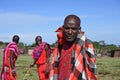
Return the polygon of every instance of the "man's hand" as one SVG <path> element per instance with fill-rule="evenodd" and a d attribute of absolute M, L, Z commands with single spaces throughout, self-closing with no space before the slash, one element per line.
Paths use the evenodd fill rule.
<path fill-rule="evenodd" d="M 6 65 L 5 68 L 5 72 L 9 72 L 9 69 Z"/>
<path fill-rule="evenodd" d="M 12 69 L 12 76 L 16 76 L 16 70 L 14 69 Z"/>
<path fill-rule="evenodd" d="M 45 74 L 49 74 L 50 72 L 50 66 L 47 62 L 46 65 L 46 69 Z"/>
<path fill-rule="evenodd" d="M 50 71 L 47 69 L 46 68 L 45 74 L 50 74 Z"/>
<path fill-rule="evenodd" d="M 35 64 L 30 64 L 29 68 L 30 66 L 30 68 L 35 66 L 33 65 Z"/>

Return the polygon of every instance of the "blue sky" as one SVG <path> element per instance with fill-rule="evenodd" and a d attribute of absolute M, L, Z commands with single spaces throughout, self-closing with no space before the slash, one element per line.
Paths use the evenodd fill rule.
<path fill-rule="evenodd" d="M 16 34 L 20 36 L 20 42 L 23 42 L 27 44 L 31 44 L 34 43 L 34 40 L 37 35 L 41 35 L 43 37 L 43 41 L 50 43 L 50 44 L 55 42 L 57 38 L 56 37 L 56 33 L 54 32 L 59 26 L 63 25 L 63 23 L 64 19 L 67 15 L 72 14 L 78 15 L 81 19 L 82 23 L 81 22 L 82 29 L 85 33 L 86 36 L 90 39 L 94 41 L 99 41 L 104 40 L 106 44 L 113 44 L 120 45 L 120 36 L 119 38 L 120 32 L 120 0 L 0 0 L 0 41 L 6 42 L 10 42 L 12 38 L 12 36 Z"/>

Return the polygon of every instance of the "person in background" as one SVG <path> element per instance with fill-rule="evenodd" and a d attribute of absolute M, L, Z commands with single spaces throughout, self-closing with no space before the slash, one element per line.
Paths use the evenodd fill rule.
<path fill-rule="evenodd" d="M 81 21 L 79 17 L 75 15 L 69 15 L 65 18 L 64 23 L 64 25 L 56 30 L 57 33 L 58 31 L 57 37 L 58 39 L 56 43 L 52 54 L 53 54 L 51 66 L 50 76 L 50 80 L 97 80 L 96 63 L 96 59 L 94 53 L 95 50 L 94 49 L 92 41 L 87 38 L 84 36 L 84 32 L 81 29 Z"/>
<path fill-rule="evenodd" d="M 42 42 L 42 37 L 40 36 L 38 36 L 35 38 L 36 46 L 33 51 L 33 57 L 34 61 L 30 66 L 30 68 L 34 66 L 36 63 L 37 66 L 39 78 L 39 80 L 48 80 L 49 79 L 50 65 L 50 57 L 51 49 L 49 44 L 45 42 Z"/>
<path fill-rule="evenodd" d="M 18 57 L 18 45 L 17 45 L 19 42 L 19 36 L 18 35 L 14 35 L 12 40 L 13 41 L 9 43 L 5 48 L 3 54 L 3 62 L 1 74 L 1 80 L 17 80 L 17 76 L 15 63 Z"/>

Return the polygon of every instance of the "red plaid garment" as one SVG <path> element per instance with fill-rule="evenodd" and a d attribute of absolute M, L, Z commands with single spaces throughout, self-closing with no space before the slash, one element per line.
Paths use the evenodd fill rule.
<path fill-rule="evenodd" d="M 59 60 L 59 72 L 58 70 L 59 78 L 58 76 L 59 80 L 68 80 L 71 72 L 72 70 L 71 60 L 72 54 L 73 46 L 72 46 L 65 44 L 62 46 L 61 54 L 62 53 Z"/>
<path fill-rule="evenodd" d="M 72 57 L 74 58 L 74 62 L 71 64 L 75 66 L 72 67 L 72 72 L 71 72 L 68 80 L 97 80 L 96 66 L 95 62 L 96 64 L 96 59 L 94 55 L 94 48 L 92 42 L 88 39 L 86 39 L 84 35 L 78 34 L 77 38 L 74 44 L 75 46 L 74 50 L 72 52 Z M 50 75 L 50 80 L 58 80 L 58 79 L 59 73 L 58 75 L 59 69 L 59 59 L 61 55 L 60 55 L 59 51 L 60 47 L 59 49 L 59 43 L 57 43 L 54 49 L 53 54 L 52 63 Z"/>

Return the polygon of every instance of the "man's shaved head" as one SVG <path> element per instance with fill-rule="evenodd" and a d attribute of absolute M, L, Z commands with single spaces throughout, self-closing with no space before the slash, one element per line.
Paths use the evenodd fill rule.
<path fill-rule="evenodd" d="M 14 35 L 13 38 L 13 40 L 11 41 L 18 43 L 19 41 L 19 36 L 18 35 Z"/>
<path fill-rule="evenodd" d="M 75 15 L 69 15 L 65 18 L 64 23 L 65 25 L 67 22 L 71 23 L 75 23 L 76 25 L 76 26 L 80 27 L 81 23 L 81 21 L 79 17 Z"/>

